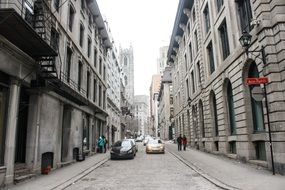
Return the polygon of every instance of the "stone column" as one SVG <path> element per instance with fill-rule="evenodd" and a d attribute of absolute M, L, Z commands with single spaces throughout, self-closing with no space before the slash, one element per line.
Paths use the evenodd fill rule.
<path fill-rule="evenodd" d="M 30 100 L 28 122 L 27 134 L 26 153 L 26 164 L 33 170 L 31 171 L 35 171 L 37 170 L 39 166 L 38 159 L 39 136 L 40 125 L 41 105 L 41 96 L 40 92 L 36 91 L 32 91 L 30 94 Z"/>
<path fill-rule="evenodd" d="M 5 149 L 5 165 L 7 169 L 6 168 L 5 184 L 9 184 L 13 182 L 14 172 L 14 161 L 15 157 L 16 141 L 16 132 L 18 116 L 19 101 L 20 91 L 20 85 L 19 81 L 15 80 L 11 80 L 10 90 L 9 105 L 8 107 L 6 136 Z"/>

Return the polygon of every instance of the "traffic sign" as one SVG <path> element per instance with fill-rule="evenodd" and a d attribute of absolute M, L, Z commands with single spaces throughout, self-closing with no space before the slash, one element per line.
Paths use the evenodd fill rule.
<path fill-rule="evenodd" d="M 264 97 L 264 93 L 263 89 L 259 86 L 255 86 L 251 91 L 251 92 L 253 99 L 255 99 L 257 101 L 262 101 L 262 100 Z"/>
<path fill-rule="evenodd" d="M 268 78 L 266 77 L 260 77 L 258 78 L 247 78 L 246 80 L 246 84 L 251 85 L 264 84 L 268 83 Z"/>

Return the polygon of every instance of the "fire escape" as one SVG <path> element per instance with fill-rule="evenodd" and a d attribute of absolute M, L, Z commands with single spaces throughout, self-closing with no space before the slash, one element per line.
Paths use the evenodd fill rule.
<path fill-rule="evenodd" d="M 50 4 L 51 6 L 51 0 L 10 0 L 4 2 L 0 0 L 0 34 L 17 47 L 35 60 L 35 66 L 37 69 L 37 78 L 31 81 L 31 87 L 35 88 L 46 89 L 53 91 L 62 96 L 80 105 L 88 105 L 88 101 L 86 97 L 86 91 L 83 89 L 78 87 L 78 84 L 70 79 L 66 80 L 66 74 L 61 69 L 62 62 L 59 55 L 58 46 L 58 33 L 54 32 L 53 28 L 55 28 L 56 23 L 56 19 L 51 11 Z"/>

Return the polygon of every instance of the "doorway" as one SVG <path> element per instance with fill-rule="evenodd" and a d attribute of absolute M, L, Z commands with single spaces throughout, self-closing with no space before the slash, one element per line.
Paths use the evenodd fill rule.
<path fill-rule="evenodd" d="M 64 105 L 63 112 L 63 116 L 62 131 L 61 154 L 61 162 L 65 162 L 68 161 L 69 143 L 70 139 L 71 125 L 71 107 L 68 105 Z"/>
<path fill-rule="evenodd" d="M 27 91 L 27 88 L 23 87 L 21 87 L 20 92 L 19 108 L 18 115 L 17 127 L 16 138 L 16 146 L 15 159 L 15 163 L 25 163 L 26 149 L 27 128 L 28 115 L 29 105 L 29 95 Z"/>

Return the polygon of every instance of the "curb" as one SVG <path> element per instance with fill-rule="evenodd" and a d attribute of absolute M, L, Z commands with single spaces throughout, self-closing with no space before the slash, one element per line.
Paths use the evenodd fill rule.
<path fill-rule="evenodd" d="M 67 188 L 74 184 L 84 177 L 92 172 L 96 169 L 98 168 L 109 160 L 109 157 L 105 158 L 104 158 L 98 162 L 94 164 L 94 165 L 87 169 L 74 176 L 66 181 L 52 188 L 51 190 L 62 190 Z"/>
<path fill-rule="evenodd" d="M 229 185 L 223 182 L 216 178 L 211 176 L 204 171 L 200 168 L 196 166 L 190 162 L 185 160 L 184 158 L 179 155 L 174 153 L 175 152 L 167 151 L 168 152 L 171 154 L 184 164 L 196 172 L 205 179 L 213 184 L 218 187 L 225 190 L 241 190 L 240 188 Z"/>

